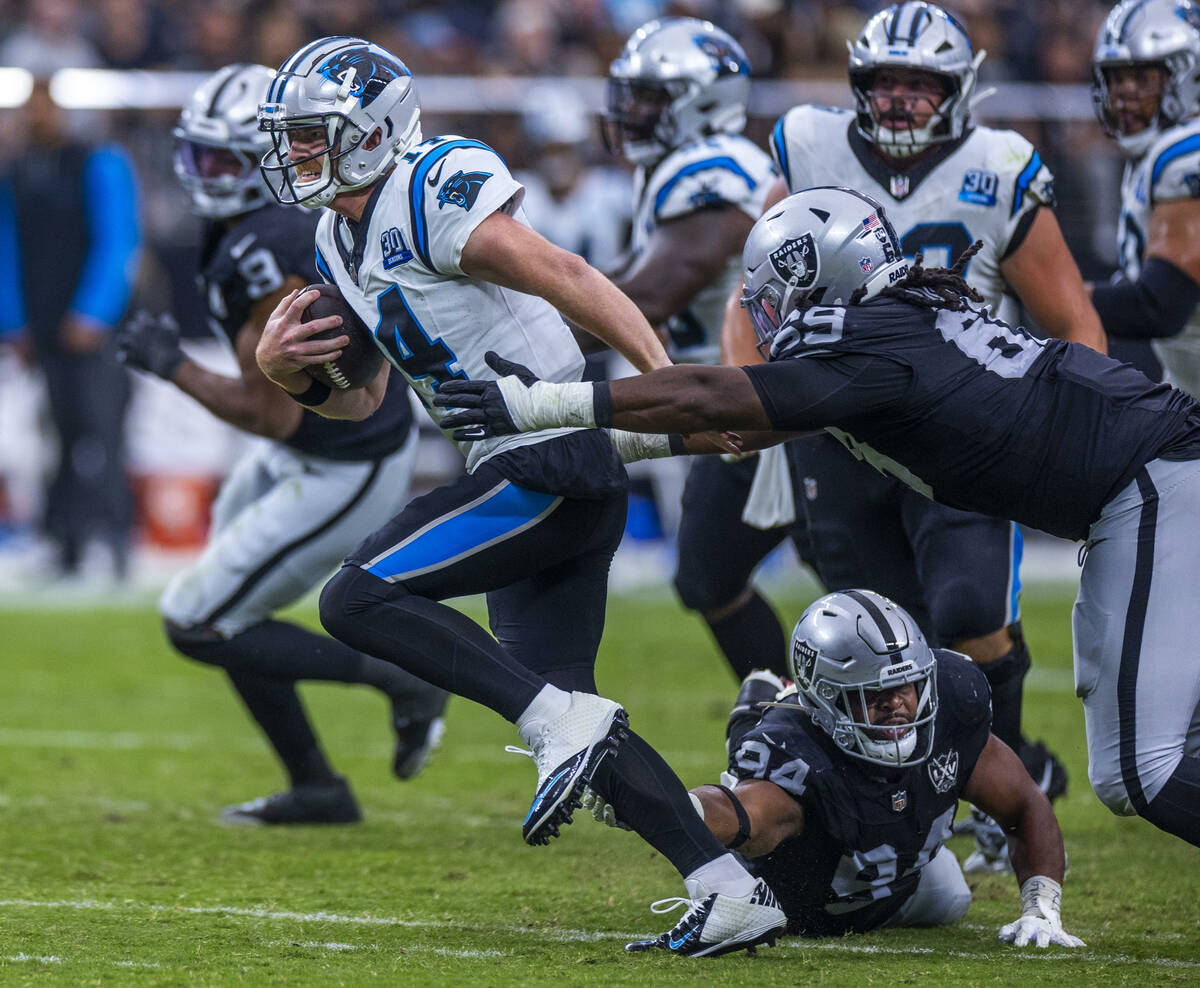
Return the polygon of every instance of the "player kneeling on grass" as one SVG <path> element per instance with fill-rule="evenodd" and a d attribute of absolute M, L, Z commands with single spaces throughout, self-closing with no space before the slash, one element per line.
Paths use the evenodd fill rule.
<path fill-rule="evenodd" d="M 954 855 L 945 845 L 960 797 L 983 809 L 1004 826 L 1021 890 L 1022 916 L 998 931 L 1001 942 L 1078 947 L 1083 942 L 1062 929 L 1059 912 L 1065 858 L 1060 828 L 1050 804 L 1011 749 L 990 733 L 990 694 L 984 674 L 963 654 L 930 647 L 910 616 L 899 606 L 872 591 L 852 590 L 822 596 L 805 611 L 792 634 L 788 664 L 796 685 L 787 688 L 768 672 L 753 672 L 744 682 L 726 732 L 731 764 L 720 785 L 695 788 L 706 824 L 722 842 L 753 861 L 753 869 L 770 883 L 788 917 L 788 933 L 807 936 L 837 935 L 889 926 L 933 926 L 958 921 L 968 909 L 972 896 Z"/>

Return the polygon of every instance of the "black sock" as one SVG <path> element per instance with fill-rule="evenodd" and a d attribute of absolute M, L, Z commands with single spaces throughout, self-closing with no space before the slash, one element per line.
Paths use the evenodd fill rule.
<path fill-rule="evenodd" d="M 647 742 L 631 732 L 613 755 L 603 761 L 594 775 L 591 785 L 614 809 L 618 820 L 624 822 L 667 858 L 683 877 L 727 852 L 697 814 L 685 787 L 663 759 Z"/>
<path fill-rule="evenodd" d="M 325 585 L 320 602 L 321 621 L 330 634 L 359 650 L 400 665 L 427 682 L 488 707 L 514 723 L 547 681 L 521 664 L 479 625 L 458 611 L 435 600 L 416 596 L 400 585 L 392 585 L 354 566 L 345 566 Z"/>
<path fill-rule="evenodd" d="M 781 676 L 788 676 L 786 661 L 787 645 L 783 627 L 771 606 L 756 590 L 752 590 L 749 599 L 734 612 L 716 621 L 706 621 L 718 646 L 723 652 L 739 682 L 752 670 L 766 668 Z"/>
<path fill-rule="evenodd" d="M 1141 815 L 1157 827 L 1200 848 L 1200 757 L 1184 756 L 1170 778 Z"/>
<path fill-rule="evenodd" d="M 293 682 L 239 670 L 229 670 L 228 675 L 235 689 L 277 753 L 289 776 L 292 786 L 330 784 L 338 779 L 321 751 Z"/>
<path fill-rule="evenodd" d="M 985 663 L 977 663 L 987 680 L 991 689 L 992 715 L 991 733 L 1015 751 L 1020 752 L 1022 741 L 1021 725 L 1022 715 L 1023 680 L 1030 667 L 1031 659 L 1018 624 L 1010 627 L 1013 638 L 1013 647 L 998 659 Z"/>

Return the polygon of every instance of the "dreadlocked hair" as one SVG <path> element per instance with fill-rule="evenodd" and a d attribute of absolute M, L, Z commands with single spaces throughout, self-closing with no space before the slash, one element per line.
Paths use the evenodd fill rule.
<path fill-rule="evenodd" d="M 971 258 L 983 248 L 983 241 L 977 241 L 962 252 L 951 267 L 926 269 L 923 265 L 923 254 L 918 252 L 905 277 L 894 285 L 881 290 L 876 297 L 888 297 L 899 298 L 909 303 L 928 308 L 943 308 L 961 312 L 968 308 L 968 302 L 985 302 L 984 297 L 964 280 L 962 275 Z M 850 305 L 861 301 L 866 292 L 865 288 L 859 287 L 851 298 Z"/>

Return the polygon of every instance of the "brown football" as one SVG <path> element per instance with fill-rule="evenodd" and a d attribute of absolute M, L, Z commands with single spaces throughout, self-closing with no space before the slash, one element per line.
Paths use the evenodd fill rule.
<path fill-rule="evenodd" d="M 361 388 L 374 379 L 381 365 L 382 355 L 374 341 L 372 333 L 345 299 L 336 285 L 316 284 L 305 287 L 304 291 L 317 290 L 322 292 L 306 309 L 302 316 L 305 322 L 328 316 L 337 315 L 342 317 L 342 324 L 338 327 L 317 332 L 310 338 L 327 339 L 345 335 L 350 341 L 335 361 L 311 365 L 305 368 L 310 376 L 332 388 L 342 390 Z"/>

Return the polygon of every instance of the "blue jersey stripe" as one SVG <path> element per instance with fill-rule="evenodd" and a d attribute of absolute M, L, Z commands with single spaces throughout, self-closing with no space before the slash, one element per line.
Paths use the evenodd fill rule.
<path fill-rule="evenodd" d="M 89 232 L 89 247 L 71 305 L 75 311 L 109 327 L 114 326 L 122 316 L 130 298 L 135 272 L 134 256 L 140 247 L 141 235 L 139 224 L 138 190 L 130 163 L 122 151 L 114 147 L 96 149 L 86 162 L 83 175 L 85 202 Z"/>
<path fill-rule="evenodd" d="M 428 233 L 424 215 L 425 190 L 426 186 L 425 178 L 431 167 L 451 151 L 460 148 L 478 148 L 495 153 L 487 144 L 471 139 L 456 139 L 431 149 L 418 162 L 414 168 L 409 183 L 409 193 L 411 222 L 415 249 L 422 262 L 432 271 L 436 271 L 429 254 Z"/>
<path fill-rule="evenodd" d="M 654 212 L 656 216 L 672 190 L 679 181 L 693 174 L 710 169 L 723 169 L 731 172 L 742 178 L 747 183 L 748 189 L 753 190 L 758 183 L 732 158 L 727 156 L 720 156 L 691 163 L 683 167 L 660 187 L 655 199 Z"/>
<path fill-rule="evenodd" d="M 419 530 L 366 567 L 367 571 L 382 579 L 397 582 L 450 565 L 530 528 L 556 508 L 562 500 L 561 496 L 535 491 L 505 481 L 479 499 Z"/>
<path fill-rule="evenodd" d="M 779 118 L 774 128 L 772 136 L 772 144 L 777 162 L 783 174 L 784 179 L 790 193 L 791 190 L 791 177 L 786 144 L 785 129 L 786 114 Z"/>
<path fill-rule="evenodd" d="M 335 281 L 330 268 L 328 264 L 321 253 L 319 248 L 315 249 L 315 265 L 318 273 L 330 283 L 334 283 Z"/>
<path fill-rule="evenodd" d="M 1038 151 L 1034 150 L 1032 156 L 1015 181 L 1013 201 L 1010 218 L 1017 215 L 1021 208 L 1026 191 L 1042 167 L 1042 163 Z"/>
<path fill-rule="evenodd" d="M 1153 188 L 1159 179 L 1162 173 L 1171 162 L 1184 155 L 1200 150 L 1200 134 L 1193 134 L 1172 145 L 1159 154 L 1154 163 L 1152 169 L 1150 183 L 1150 194 L 1153 198 Z"/>

